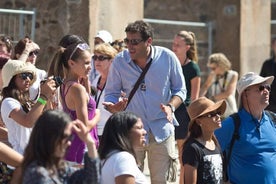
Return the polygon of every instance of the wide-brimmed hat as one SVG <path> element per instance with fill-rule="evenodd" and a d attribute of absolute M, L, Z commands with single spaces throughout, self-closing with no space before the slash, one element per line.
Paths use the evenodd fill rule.
<path fill-rule="evenodd" d="M 191 103 L 187 109 L 190 118 L 189 129 L 190 129 L 193 124 L 198 117 L 208 114 L 209 112 L 216 111 L 220 111 L 221 114 L 225 114 L 224 113 L 226 109 L 226 102 L 223 100 L 216 102 L 216 103 L 209 99 L 205 97 L 201 97 Z"/>
<path fill-rule="evenodd" d="M 249 73 L 244 74 L 239 80 L 237 84 L 238 100 L 239 107 L 241 107 L 241 96 L 244 90 L 250 86 L 257 84 L 262 84 L 260 83 L 267 82 L 270 86 L 274 79 L 274 76 L 264 77 L 260 76 L 257 74 L 253 72 L 249 72 Z"/>
<path fill-rule="evenodd" d="M 30 84 L 34 84 L 33 83 L 36 79 L 36 67 L 32 64 L 28 62 L 26 62 L 19 60 L 8 60 L 8 62 L 3 66 L 2 71 L 3 88 L 8 86 L 12 77 L 18 74 L 28 72 L 33 74 L 33 80 L 31 80 Z"/>

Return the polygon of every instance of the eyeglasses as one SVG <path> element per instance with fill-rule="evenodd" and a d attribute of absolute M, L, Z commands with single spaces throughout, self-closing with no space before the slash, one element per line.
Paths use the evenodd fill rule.
<path fill-rule="evenodd" d="M 145 40 L 141 39 L 134 39 L 128 40 L 130 39 L 126 38 L 125 37 L 124 42 L 127 46 L 129 44 L 133 45 L 137 45 Z"/>
<path fill-rule="evenodd" d="M 103 61 L 107 59 L 111 59 L 111 57 L 109 57 L 101 55 L 97 56 L 98 55 L 93 55 L 92 58 L 94 61 L 98 60 L 99 61 Z"/>
<path fill-rule="evenodd" d="M 35 50 L 29 53 L 29 57 L 33 55 L 37 56 L 39 52 L 37 51 L 39 50 Z"/>
<path fill-rule="evenodd" d="M 222 113 L 219 111 L 213 111 L 215 112 L 211 112 L 205 115 L 204 115 L 200 117 L 205 117 L 212 118 L 218 115 L 221 116 Z"/>
<path fill-rule="evenodd" d="M 31 73 L 20 73 L 19 75 L 21 79 L 26 80 L 28 78 L 31 80 L 33 80 L 33 74 Z"/>
<path fill-rule="evenodd" d="M 265 89 L 269 91 L 270 93 L 271 89 L 271 86 L 267 84 L 264 84 L 259 86 L 259 91 L 261 92 Z"/>
<path fill-rule="evenodd" d="M 73 58 L 72 57 L 78 48 L 82 50 L 82 51 L 90 49 L 89 45 L 86 43 L 81 43 L 77 45 L 74 49 L 69 58 L 69 60 Z"/>

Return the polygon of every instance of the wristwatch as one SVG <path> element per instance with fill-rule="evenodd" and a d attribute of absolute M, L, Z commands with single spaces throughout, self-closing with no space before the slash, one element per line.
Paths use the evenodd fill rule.
<path fill-rule="evenodd" d="M 175 108 L 172 104 L 168 103 L 167 106 L 168 106 L 172 109 L 171 110 L 173 114 L 175 112 Z"/>

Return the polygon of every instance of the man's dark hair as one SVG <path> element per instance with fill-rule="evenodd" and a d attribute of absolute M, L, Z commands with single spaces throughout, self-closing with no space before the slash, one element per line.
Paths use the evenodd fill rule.
<path fill-rule="evenodd" d="M 129 23 L 127 27 L 125 29 L 126 34 L 128 32 L 133 33 L 137 33 L 137 32 L 141 34 L 142 39 L 145 41 L 150 37 L 153 38 L 153 29 L 150 24 L 141 20 L 138 20 L 132 23 Z"/>

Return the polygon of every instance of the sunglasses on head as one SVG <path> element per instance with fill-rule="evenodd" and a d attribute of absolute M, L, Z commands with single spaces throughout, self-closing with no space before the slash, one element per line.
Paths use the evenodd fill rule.
<path fill-rule="evenodd" d="M 28 78 L 31 80 L 33 80 L 33 74 L 31 73 L 20 73 L 19 75 L 21 79 L 26 80 Z"/>
<path fill-rule="evenodd" d="M 212 111 L 214 112 L 209 112 L 208 114 L 201 116 L 204 117 L 212 118 L 218 115 L 221 116 L 222 113 L 219 111 Z"/>
<path fill-rule="evenodd" d="M 268 84 L 263 84 L 259 86 L 259 91 L 261 92 L 265 89 L 269 91 L 270 93 L 271 89 L 271 86 Z"/>
<path fill-rule="evenodd" d="M 69 60 L 73 58 L 72 57 L 77 50 L 77 49 L 81 49 L 82 51 L 90 49 L 89 45 L 86 43 L 79 43 L 74 49 L 69 58 Z"/>
<path fill-rule="evenodd" d="M 37 56 L 39 52 L 37 51 L 39 50 L 34 50 L 36 51 L 33 51 L 29 53 L 29 57 L 33 55 Z"/>
<path fill-rule="evenodd" d="M 129 44 L 133 45 L 137 45 L 145 40 L 141 39 L 134 39 L 128 40 L 130 39 L 126 38 L 125 37 L 124 42 L 127 46 Z"/>
<path fill-rule="evenodd" d="M 112 59 L 109 57 L 101 55 L 97 56 L 98 55 L 93 55 L 92 58 L 94 61 L 98 60 L 99 61 L 103 61 L 107 59 Z"/>

